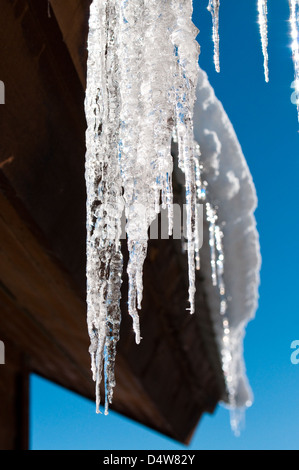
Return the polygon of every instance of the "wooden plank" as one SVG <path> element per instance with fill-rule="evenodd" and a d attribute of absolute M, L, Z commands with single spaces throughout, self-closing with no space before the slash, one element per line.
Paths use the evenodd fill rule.
<path fill-rule="evenodd" d="M 1 330 L 14 339 L 30 359 L 30 369 L 91 399 L 94 395 L 94 386 L 90 376 L 90 361 L 88 353 L 88 340 L 85 317 L 85 303 L 78 296 L 71 280 L 28 229 L 30 225 L 29 218 L 25 225 L 19 216 L 20 206 L 17 212 L 2 193 L 0 197 L 0 280 Z M 194 380 L 198 375 L 198 371 L 190 371 L 186 364 L 193 362 L 193 355 L 200 354 L 200 332 L 194 323 L 191 329 L 186 328 L 192 317 L 182 314 L 182 302 L 185 303 L 184 292 L 181 293 L 181 300 L 175 297 L 175 307 L 157 288 L 161 283 L 164 265 L 169 265 L 168 281 L 178 276 L 178 266 L 174 269 L 166 258 L 173 258 L 172 249 L 167 248 L 165 242 L 164 256 L 155 269 L 150 260 L 155 247 L 150 247 L 149 260 L 145 268 L 145 280 L 147 287 L 142 315 L 142 331 L 146 332 L 140 347 L 135 344 L 130 319 L 126 312 L 123 317 L 121 339 L 118 350 L 116 369 L 117 386 L 115 393 L 114 408 L 126 415 L 180 440 L 184 440 L 186 435 L 199 419 L 203 408 L 212 410 L 215 405 L 215 395 L 218 391 L 213 374 L 203 376 L 207 382 L 194 387 Z M 191 337 L 195 335 L 194 346 L 189 357 L 183 349 L 181 334 L 182 328 L 187 334 L 186 341 L 192 344 Z M 214 406 L 208 408 L 203 393 L 205 389 L 213 390 L 214 401 L 209 397 Z M 173 414 L 178 405 L 181 410 Z M 203 362 L 210 369 L 205 358 Z M 159 317 L 164 314 L 163 322 Z"/>
<path fill-rule="evenodd" d="M 63 38 L 68 48 L 78 75 L 83 86 L 85 89 L 86 73 L 86 61 L 87 57 L 86 40 L 88 28 L 89 7 L 92 0 L 64 0 L 62 3 L 61 0 L 51 0 L 51 6 L 63 34 Z"/>
<path fill-rule="evenodd" d="M 0 422 L 0 450 L 25 450 L 28 448 L 29 436 L 28 430 L 29 418 L 29 372 L 26 361 L 26 357 L 23 352 L 18 349 L 12 342 L 2 335 L 5 345 L 5 365 L 0 365 L 0 401 L 1 405 Z"/>
<path fill-rule="evenodd" d="M 19 202 L 18 211 L 11 205 L 12 193 L 9 197 L 10 201 L 0 192 L 0 308 L 1 332 L 14 340 L 30 359 L 31 370 L 89 398 L 94 398 L 94 384 L 91 378 L 88 348 L 89 342 L 86 325 L 86 309 L 85 302 L 78 295 L 72 281 L 64 270 L 52 257 L 32 233 L 29 227 L 34 225 L 29 216 L 25 223 L 19 216 L 21 212 L 25 215 L 25 209 L 21 210 Z M 149 425 L 154 426 L 158 423 L 161 428 L 166 426 L 163 419 L 140 385 L 136 386 L 136 381 L 119 353 L 117 367 L 119 372 L 117 376 L 118 387 L 115 397 L 115 409 L 127 410 L 134 418 L 143 422 L 146 418 Z M 2 178 L 2 191 L 5 186 Z"/>
<path fill-rule="evenodd" d="M 35 8 L 35 3 L 39 9 L 44 2 L 9 1 L 5 0 L 1 3 L 0 28 L 1 42 L 7 46 L 1 50 L 0 75 L 6 86 L 6 105 L 1 107 L 0 139 L 0 164 L 2 170 L 47 239 L 52 250 L 72 274 L 82 292 L 85 292 L 85 186 L 84 182 L 85 120 L 83 108 L 84 93 L 54 17 L 50 23 L 45 8 L 44 17 L 40 18 Z M 73 243 L 68 243 L 69 233 L 72 233 Z"/>

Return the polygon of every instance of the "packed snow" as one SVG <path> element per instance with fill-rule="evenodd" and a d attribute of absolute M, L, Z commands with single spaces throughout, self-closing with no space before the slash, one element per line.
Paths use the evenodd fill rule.
<path fill-rule="evenodd" d="M 252 401 L 252 394 L 246 375 L 243 357 L 243 339 L 246 325 L 254 316 L 257 308 L 258 298 L 259 273 L 261 261 L 258 236 L 254 214 L 258 202 L 252 178 L 233 127 L 226 114 L 221 103 L 216 97 L 205 72 L 200 69 L 197 88 L 197 98 L 194 110 L 194 133 L 201 150 L 201 158 L 208 189 L 209 203 L 217 207 L 217 232 L 216 241 L 219 245 L 218 252 L 221 258 L 225 254 L 224 266 L 218 263 L 218 276 L 220 283 L 216 287 L 215 243 L 210 241 L 211 255 L 202 248 L 201 263 L 205 279 L 205 285 L 220 352 L 222 356 L 224 373 L 227 380 L 227 388 L 232 396 L 223 398 L 232 408 L 249 406 Z M 215 232 L 215 212 L 209 209 L 208 218 L 209 224 L 208 233 L 203 236 L 211 240 L 211 232 Z M 221 310 L 219 315 L 219 305 L 222 301 L 226 302 Z M 229 333 L 226 340 L 224 332 Z"/>

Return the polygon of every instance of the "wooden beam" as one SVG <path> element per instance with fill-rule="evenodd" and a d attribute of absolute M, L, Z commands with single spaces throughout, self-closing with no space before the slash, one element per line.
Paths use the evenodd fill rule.
<path fill-rule="evenodd" d="M 83 86 L 85 89 L 86 75 L 86 66 L 87 52 L 86 41 L 88 30 L 89 7 L 92 0 L 64 0 L 62 3 L 61 0 L 51 0 L 51 4 L 53 11 L 63 35 L 63 39 L 67 46 L 78 75 Z"/>
<path fill-rule="evenodd" d="M 16 207 L 11 206 L 14 199 L 12 191 L 8 189 L 8 182 L 1 176 L 0 181 L 0 241 L 1 248 L 0 265 L 0 311 L 1 329 L 7 337 L 12 338 L 30 359 L 30 369 L 35 372 L 59 384 L 90 398 L 94 399 L 94 384 L 91 378 L 88 348 L 89 342 L 86 325 L 86 309 L 84 300 L 79 297 L 70 277 L 59 264 L 47 251 L 46 246 L 42 244 L 42 235 L 38 241 L 38 229 L 33 236 L 31 227 L 35 226 L 28 213 L 25 221 L 26 210 L 21 208 L 21 201 L 15 200 Z M 115 398 L 115 408 L 123 410 L 140 421 L 147 420 L 148 424 L 154 426 L 159 423 L 160 428 L 165 427 L 164 419 L 159 416 L 159 412 L 144 391 L 140 383 L 136 387 L 136 380 L 119 353 L 117 367 L 119 372 L 117 376 L 118 386 Z M 23 218 L 19 218 L 22 212 Z"/>
<path fill-rule="evenodd" d="M 9 340 L 0 332 L 0 337 L 3 338 L 5 345 L 5 365 L 0 365 L 0 401 L 1 405 L 0 422 L 0 450 L 25 450 L 28 448 L 29 436 L 29 372 L 25 355 L 20 351 L 16 345 Z"/>

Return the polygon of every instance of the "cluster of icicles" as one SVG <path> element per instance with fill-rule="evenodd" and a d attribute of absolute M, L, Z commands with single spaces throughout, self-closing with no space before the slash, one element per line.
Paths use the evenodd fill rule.
<path fill-rule="evenodd" d="M 222 366 L 227 387 L 228 402 L 233 409 L 235 389 L 232 367 L 232 352 L 224 280 L 224 258 L 221 227 L 217 223 L 217 210 L 208 196 L 207 184 L 203 181 L 199 147 L 193 136 L 193 110 L 198 70 L 199 46 L 195 39 L 199 30 L 192 23 L 192 0 L 155 0 L 92 0 L 90 10 L 88 48 L 87 83 L 85 106 L 87 123 L 86 140 L 87 227 L 87 291 L 88 321 L 93 377 L 96 382 L 96 400 L 98 413 L 100 409 L 100 386 L 103 375 L 105 382 L 105 414 L 112 400 L 115 383 L 114 368 L 121 316 L 120 306 L 123 260 L 121 248 L 122 216 L 124 210 L 126 221 L 126 231 L 129 255 L 127 270 L 129 284 L 128 291 L 128 311 L 132 318 L 136 341 L 141 342 L 138 311 L 141 307 L 143 286 L 143 265 L 147 254 L 148 230 L 162 208 L 168 208 L 169 235 L 173 227 L 173 199 L 172 184 L 173 158 L 171 154 L 171 140 L 176 135 L 178 146 L 178 164 L 185 176 L 187 219 L 187 240 L 190 312 L 194 314 L 195 272 L 200 266 L 197 203 L 205 204 L 207 221 L 209 225 L 209 236 L 212 282 L 219 290 L 220 313 L 223 324 Z M 293 56 L 296 71 L 295 86 L 299 92 L 299 66 L 298 33 L 299 0 L 290 0 Z M 267 26 L 267 0 L 258 0 L 259 21 L 264 55 L 265 77 L 268 81 Z M 219 72 L 219 14 L 220 0 L 209 0 L 208 9 L 212 12 L 215 68 Z"/>
<path fill-rule="evenodd" d="M 290 12 L 290 18 L 289 20 L 291 32 L 291 44 L 293 61 L 294 65 L 295 75 L 294 85 L 297 104 L 298 120 L 299 122 L 299 0 L 289 0 Z M 268 57 L 268 50 L 267 52 L 268 42 L 267 10 L 267 0 L 258 0 L 258 10 L 259 16 L 258 18 L 260 29 L 262 48 L 264 59 L 264 67 L 265 79 L 267 83 L 269 80 Z"/>
<path fill-rule="evenodd" d="M 295 74 L 294 87 L 297 104 L 298 120 L 299 122 L 299 0 L 289 0 L 290 12 L 290 18 L 289 20 L 291 32 L 291 38 L 292 42 L 291 45 Z M 265 81 L 269 82 L 268 50 L 268 0 L 257 0 L 258 18 L 264 62 L 264 69 Z M 212 15 L 213 27 L 214 57 L 215 70 L 220 73 L 219 44 L 219 16 L 220 0 L 209 0 L 208 8 Z"/>
<path fill-rule="evenodd" d="M 195 39 L 198 32 L 192 22 L 192 0 L 144 2 L 137 0 L 93 0 L 90 11 L 88 47 L 87 87 L 85 105 L 88 128 L 86 134 L 87 149 L 86 160 L 87 206 L 87 289 L 88 321 L 93 377 L 96 382 L 96 401 L 98 413 L 100 409 L 100 385 L 103 374 L 105 379 L 105 414 L 112 400 L 115 383 L 114 366 L 120 323 L 120 304 L 123 261 L 120 242 L 122 213 L 125 211 L 129 259 L 127 269 L 129 282 L 128 295 L 128 311 L 132 318 L 136 341 L 140 342 L 139 318 L 137 309 L 141 308 L 143 283 L 142 276 L 148 241 L 148 229 L 162 207 L 168 209 L 169 235 L 173 229 L 173 203 L 172 182 L 173 160 L 171 153 L 171 141 L 175 134 L 178 147 L 178 164 L 185 176 L 187 227 L 187 240 L 190 312 L 194 314 L 195 272 L 200 266 L 197 204 L 206 203 L 206 217 L 209 224 L 209 239 L 211 254 L 212 284 L 219 287 L 220 305 L 224 332 L 222 354 L 224 376 L 226 377 L 229 400 L 233 406 L 234 393 L 230 368 L 231 355 L 223 273 L 224 257 L 222 245 L 222 232 L 217 222 L 216 208 L 207 200 L 207 184 L 203 181 L 199 147 L 193 140 L 193 110 L 197 79 L 199 46 Z M 157 55 L 157 43 L 161 51 Z"/>

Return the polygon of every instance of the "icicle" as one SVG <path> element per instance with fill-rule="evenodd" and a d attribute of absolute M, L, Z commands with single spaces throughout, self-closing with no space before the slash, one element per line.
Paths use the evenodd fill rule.
<path fill-rule="evenodd" d="M 237 374 L 234 369 L 233 354 L 234 349 L 233 345 L 229 320 L 227 313 L 227 303 L 224 279 L 224 254 L 222 241 L 223 235 L 220 227 L 216 222 L 218 218 L 216 207 L 215 209 L 210 202 L 206 202 L 206 208 L 207 220 L 209 223 L 209 234 L 210 254 L 211 272 L 212 284 L 218 288 L 220 305 L 219 310 L 223 331 L 223 335 L 220 345 L 220 350 L 222 366 L 227 393 L 227 402 L 230 409 L 230 415 L 231 427 L 234 433 L 238 436 L 240 427 L 241 417 L 243 416 L 242 412 L 236 409 L 236 380 Z"/>
<path fill-rule="evenodd" d="M 235 435 L 239 435 L 240 431 L 240 425 L 243 412 L 236 408 L 236 380 L 237 374 L 234 369 L 233 356 L 234 352 L 233 348 L 231 332 L 229 320 L 227 313 L 227 305 L 225 285 L 223 276 L 224 274 L 224 254 L 222 241 L 223 233 L 219 225 L 215 224 L 214 231 L 215 238 L 216 256 L 217 287 L 218 286 L 220 301 L 220 314 L 223 330 L 223 334 L 221 348 L 221 353 L 222 367 L 228 396 L 227 400 L 230 410 L 230 416 L 231 428 Z M 214 208 L 214 217 L 217 221 L 217 212 Z"/>
<path fill-rule="evenodd" d="M 150 2 L 146 0 L 93 0 L 90 10 L 88 49 L 87 85 L 85 105 L 88 128 L 86 134 L 87 233 L 87 284 L 88 324 L 91 341 L 90 349 L 93 374 L 96 383 L 98 412 L 100 403 L 100 387 L 102 372 L 105 377 L 105 413 L 111 403 L 114 384 L 114 365 L 120 320 L 120 291 L 122 271 L 122 259 L 120 243 L 122 210 L 125 210 L 129 257 L 127 270 L 129 279 L 128 309 L 133 321 L 136 343 L 141 340 L 138 311 L 141 307 L 143 289 L 142 272 L 147 251 L 148 229 L 160 210 L 160 201 L 163 208 L 168 208 L 169 233 L 172 232 L 173 214 L 171 138 L 174 133 L 178 136 L 179 164 L 185 174 L 186 187 L 189 294 L 190 312 L 194 312 L 195 275 L 194 256 L 195 245 L 196 193 L 193 144 L 193 109 L 198 71 L 199 46 L 195 39 L 198 32 L 192 22 L 192 0 Z M 157 55 L 157 41 L 161 46 Z"/>
<path fill-rule="evenodd" d="M 196 193 L 196 220 L 195 224 L 196 228 L 195 237 L 195 264 L 196 270 L 200 270 L 200 246 L 199 231 L 198 233 L 199 227 L 199 214 L 198 205 L 202 200 L 202 188 L 201 173 L 201 169 L 199 161 L 200 153 L 200 149 L 198 144 L 195 144 L 195 156 L 194 160 L 195 166 L 195 171 Z"/>
<path fill-rule="evenodd" d="M 292 49 L 292 53 L 295 72 L 295 76 L 294 85 L 296 100 L 298 116 L 298 123 L 299 121 L 299 0 L 289 0 L 290 10 L 290 21 L 289 19 L 291 29 Z"/>
<path fill-rule="evenodd" d="M 200 151 L 200 147 L 196 141 L 194 141 L 194 156 L 195 172 L 196 194 L 196 222 L 195 245 L 195 264 L 196 270 L 200 270 L 200 251 L 201 243 L 199 231 L 200 222 L 199 217 L 199 205 L 204 203 L 206 199 L 206 188 L 207 182 L 202 180 L 202 172 L 203 168 L 200 162 L 200 157 L 201 153 Z"/>
<path fill-rule="evenodd" d="M 120 244 L 121 224 L 121 216 L 123 208 L 122 191 L 117 151 L 118 128 L 115 124 L 119 114 L 119 95 L 117 86 L 111 77 L 117 77 L 118 67 L 114 52 L 118 36 L 114 33 L 117 14 L 117 1 L 110 1 L 110 9 L 106 8 L 107 1 L 94 0 L 90 9 L 88 47 L 87 84 L 85 106 L 87 123 L 86 140 L 87 149 L 86 157 L 87 217 L 87 291 L 88 325 L 91 342 L 90 349 L 93 377 L 96 382 L 96 394 L 97 412 L 99 412 L 101 375 L 105 364 L 105 409 L 107 413 L 108 404 L 112 399 L 115 382 L 114 373 L 114 361 L 120 321 L 120 305 L 119 307 L 122 268 L 122 256 Z"/>
<path fill-rule="evenodd" d="M 172 5 L 175 16 L 178 20 L 172 32 L 171 36 L 176 62 L 176 70 L 174 70 L 174 77 L 173 98 L 176 105 L 176 114 L 175 118 L 177 125 L 178 144 L 179 156 L 179 166 L 185 174 L 186 200 L 187 224 L 188 264 L 189 284 L 189 293 L 190 313 L 194 313 L 195 309 L 194 301 L 195 287 L 195 269 L 194 250 L 196 213 L 196 194 L 193 146 L 193 107 L 195 100 L 195 89 L 194 85 L 197 81 L 198 67 L 194 62 L 194 57 L 199 55 L 199 46 L 194 40 L 198 32 L 197 28 L 191 23 L 192 9 L 192 1 L 186 0 L 182 3 L 178 3 L 173 0 Z"/>
<path fill-rule="evenodd" d="M 268 56 L 268 38 L 267 15 L 267 0 L 258 0 L 258 20 L 260 31 L 261 40 L 264 59 L 264 66 L 265 82 L 269 82 Z"/>
<path fill-rule="evenodd" d="M 217 285 L 217 281 L 216 260 L 215 235 L 215 231 L 216 213 L 214 209 L 210 203 L 206 203 L 206 209 L 207 219 L 209 223 L 209 237 L 210 253 L 211 273 L 212 271 L 211 277 L 212 275 L 212 283 L 215 287 Z"/>
<path fill-rule="evenodd" d="M 216 248 L 218 255 L 216 263 L 217 274 L 218 286 L 219 287 L 220 295 L 224 295 L 225 294 L 225 290 L 223 278 L 224 266 L 224 257 L 222 245 L 222 240 L 223 234 L 219 226 L 217 225 L 216 225 L 214 230 L 215 236 Z"/>
<path fill-rule="evenodd" d="M 214 60 L 215 68 L 218 73 L 220 72 L 219 47 L 219 16 L 220 0 L 209 0 L 209 3 L 207 8 L 210 12 L 212 16 L 213 31 L 212 34 L 214 46 Z"/>

